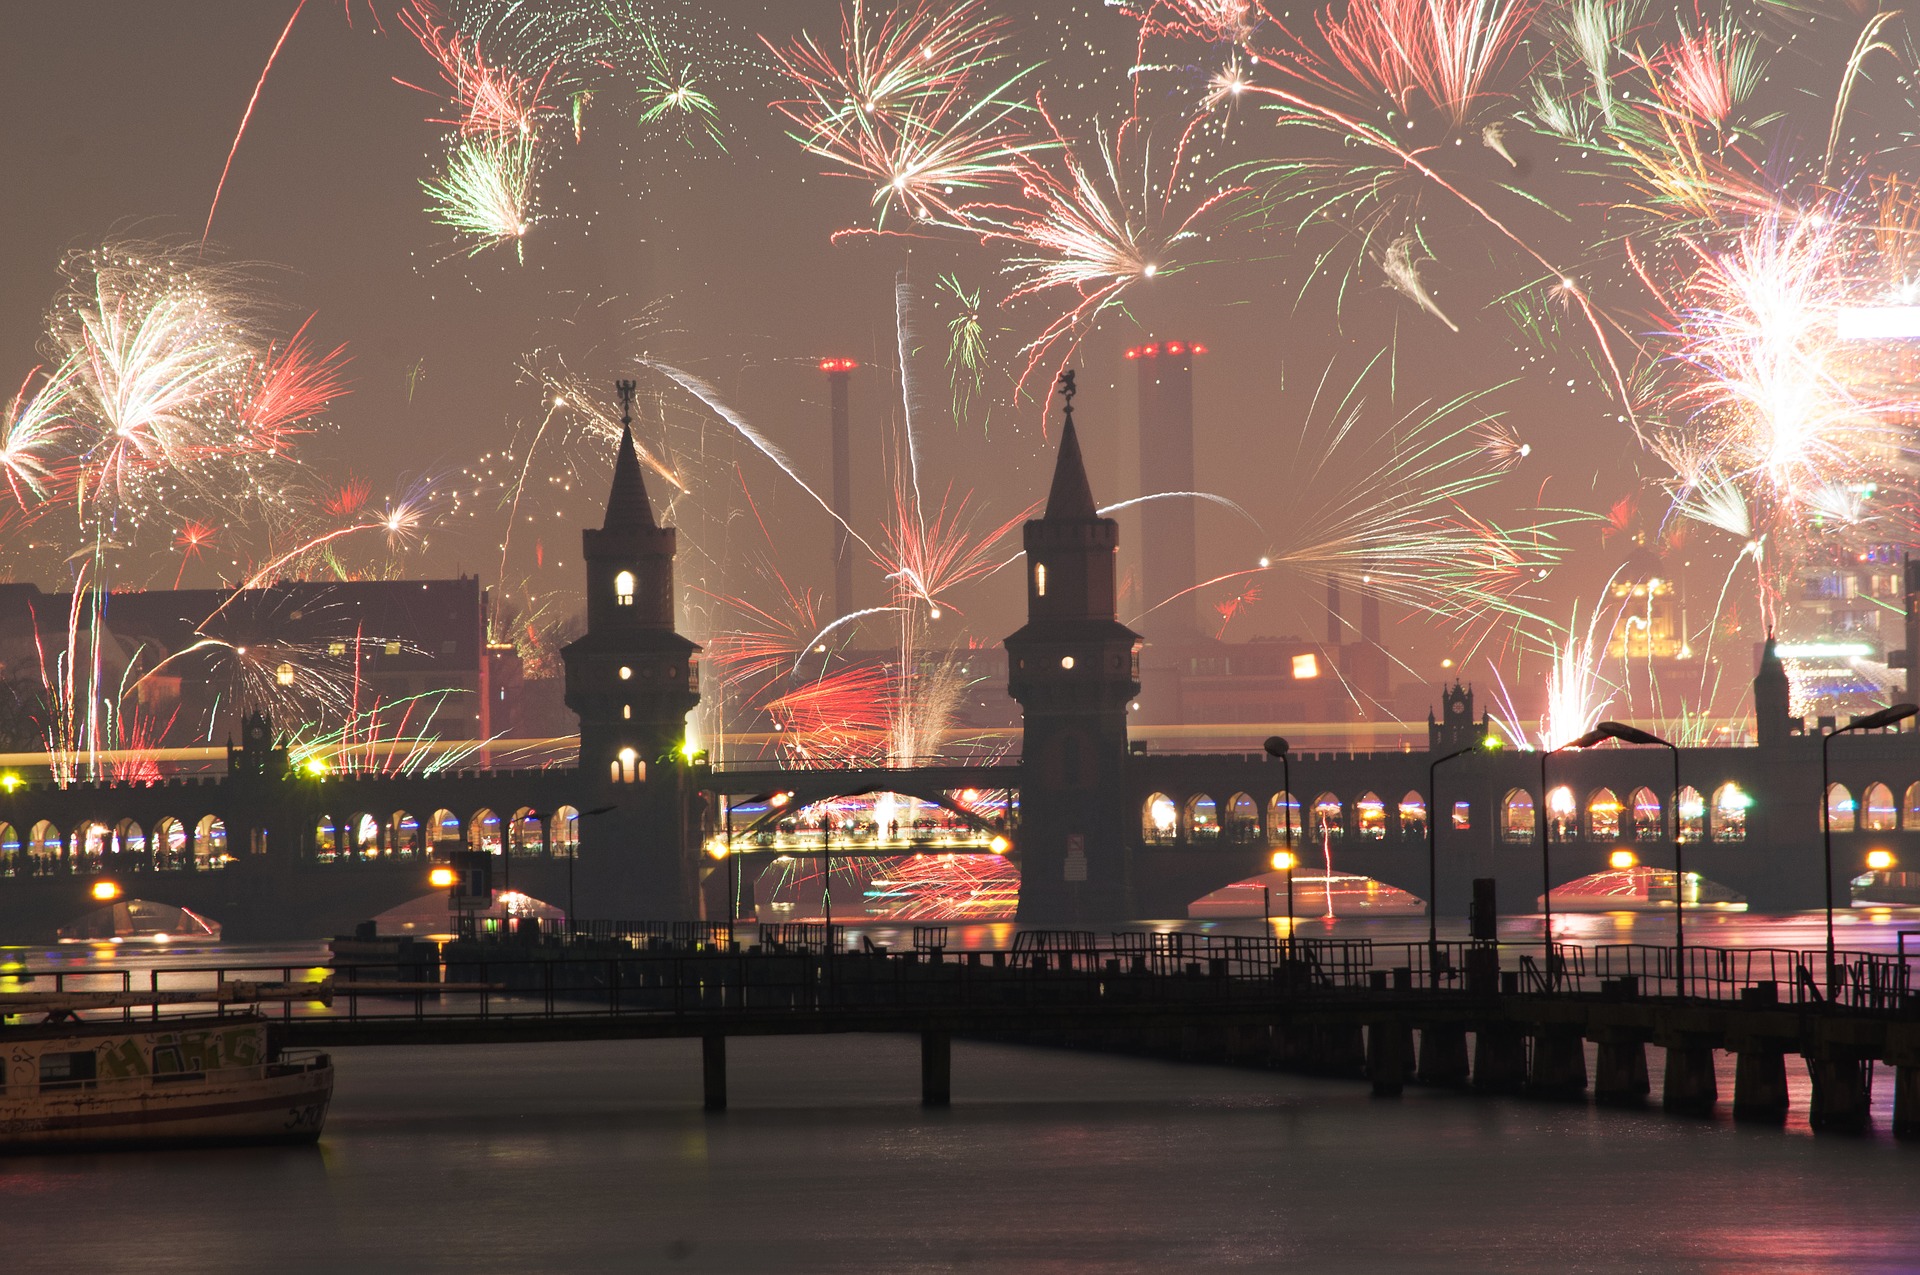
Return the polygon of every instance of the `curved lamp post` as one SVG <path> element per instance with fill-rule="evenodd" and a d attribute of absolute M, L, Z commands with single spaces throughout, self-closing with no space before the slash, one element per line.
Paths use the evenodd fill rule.
<path fill-rule="evenodd" d="M 1852 721 L 1822 736 L 1821 759 L 1822 759 L 1820 805 L 1822 820 L 1825 878 L 1825 921 L 1828 999 L 1832 999 L 1834 993 L 1836 954 L 1834 930 L 1833 863 L 1832 857 L 1829 758 L 1828 746 L 1835 736 L 1849 732 L 1881 729 L 1920 714 L 1920 707 L 1910 703 L 1893 705 Z"/>
<path fill-rule="evenodd" d="M 1477 751 L 1497 751 L 1501 746 L 1497 736 L 1487 734 L 1475 744 L 1449 753 L 1430 762 L 1426 799 L 1427 804 L 1426 823 L 1429 876 L 1429 889 L 1426 905 L 1429 935 L 1429 950 L 1428 957 L 1430 986 L 1438 987 L 1439 976 L 1437 958 L 1437 840 L 1438 812 L 1435 795 L 1435 773 L 1439 765 Z"/>
<path fill-rule="evenodd" d="M 1663 746 L 1670 751 L 1673 770 L 1670 808 L 1672 817 L 1676 902 L 1676 932 L 1675 957 L 1680 993 L 1684 998 L 1687 991 L 1687 983 L 1684 950 L 1684 896 L 1683 843 L 1680 802 L 1679 750 L 1676 745 L 1651 733 L 1623 723 L 1607 721 L 1599 724 L 1592 733 L 1626 743 Z"/>

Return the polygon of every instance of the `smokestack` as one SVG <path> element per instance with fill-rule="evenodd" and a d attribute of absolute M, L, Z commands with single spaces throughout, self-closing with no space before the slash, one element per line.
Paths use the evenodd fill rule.
<path fill-rule="evenodd" d="M 1195 491 L 1193 404 L 1193 359 L 1207 351 L 1204 346 L 1178 341 L 1164 341 L 1128 349 L 1124 356 L 1137 365 L 1141 491 Z M 1143 607 L 1151 608 L 1142 624 L 1148 641 L 1180 643 L 1197 641 L 1206 630 L 1199 619 L 1200 597 L 1190 592 L 1170 603 L 1165 600 L 1198 584 L 1195 508 L 1191 499 L 1153 501 L 1141 506 Z"/>
<path fill-rule="evenodd" d="M 859 365 L 853 359 L 831 358 L 820 361 L 819 368 L 828 375 L 831 407 L 831 502 L 837 518 L 832 529 L 832 558 L 834 569 L 833 602 L 837 618 L 854 612 L 851 539 L 848 529 L 852 520 L 852 501 L 849 391 L 851 371 Z"/>

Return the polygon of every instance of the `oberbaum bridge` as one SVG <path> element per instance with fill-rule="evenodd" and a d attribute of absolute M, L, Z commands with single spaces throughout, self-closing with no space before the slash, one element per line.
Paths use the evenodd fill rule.
<path fill-rule="evenodd" d="M 1098 516 L 1073 423 L 1070 371 L 1062 440 L 1043 516 L 1025 523 L 1027 623 L 1006 639 L 1011 693 L 1025 712 L 1022 758 L 992 765 L 816 770 L 715 768 L 683 752 L 686 714 L 698 703 L 697 646 L 674 631 L 674 530 L 655 522 L 630 429 L 623 434 L 603 526 L 585 531 L 587 630 L 564 650 L 567 704 L 580 718 L 578 767 L 386 776 L 297 772 L 264 716 L 251 715 L 220 779 L 0 787 L 0 935 L 44 933 L 116 890 L 227 918 L 229 939 L 300 938 L 336 933 L 420 894 L 433 862 L 490 865 L 493 885 L 584 904 L 587 915 L 652 918 L 650 925 L 570 921 L 563 937 L 526 925 L 411 956 L 413 939 L 336 941 L 336 968 L 322 986 L 304 969 L 175 968 L 110 972 L 122 989 L 81 993 L 124 1015 L 191 1001 L 278 998 L 282 1044 L 349 1045 L 699 1036 L 707 1109 L 725 1109 L 727 1035 L 918 1032 L 923 1102 L 948 1103 L 954 1034 L 1362 1077 L 1381 1095 L 1413 1082 L 1634 1103 L 1650 1094 L 1647 1045 L 1664 1048 L 1664 1107 L 1709 1114 L 1717 1102 L 1716 1050 L 1735 1055 L 1734 1117 L 1779 1121 L 1788 1110 L 1787 1054 L 1807 1060 L 1815 1127 L 1865 1128 L 1876 1061 L 1895 1065 L 1894 1133 L 1920 1137 L 1920 1006 L 1905 955 L 1751 948 L 1600 946 L 1498 943 L 1494 900 L 1532 914 L 1541 892 L 1637 860 L 1740 892 L 1757 911 L 1806 910 L 1849 900 L 1852 879 L 1920 852 L 1920 744 L 1896 708 L 1812 734 L 1789 716 L 1787 679 L 1770 642 L 1754 682 L 1757 747 L 1675 749 L 1630 725 L 1611 723 L 1552 753 L 1495 750 L 1462 687 L 1449 689 L 1425 753 L 1293 753 L 1277 738 L 1239 755 L 1150 755 L 1128 747 L 1141 639 L 1116 619 L 1117 522 Z M 888 792 L 937 805 L 979 835 L 939 851 L 1005 854 L 1020 867 L 1019 928 L 1011 951 L 947 951 L 939 927 L 916 929 L 912 950 L 849 949 L 831 926 L 766 926 L 751 947 L 734 937 L 732 887 L 740 857 L 771 852 L 810 806 Z M 1146 918 L 1183 918 L 1192 900 L 1282 866 L 1304 843 L 1330 847 L 1334 866 L 1430 900 L 1429 918 L 1472 912 L 1471 940 L 1388 945 L 1361 939 L 1092 931 Z M 378 949 L 357 966 L 342 941 Z M 64 972 L 47 991 L 72 1001 Z"/>
<path fill-rule="evenodd" d="M 1536 913 L 1541 891 L 1633 862 L 1670 869 L 1677 848 L 1686 873 L 1740 894 L 1757 913 L 1817 908 L 1865 872 L 1920 860 L 1920 735 L 1909 729 L 1809 731 L 1788 712 L 1788 681 L 1770 642 L 1753 683 L 1757 747 L 1618 746 L 1541 753 L 1495 749 L 1466 689 L 1449 687 L 1426 751 L 1288 753 L 1278 740 L 1233 754 L 1153 754 L 1129 749 L 1128 704 L 1138 696 L 1140 638 L 1116 619 L 1117 522 L 1097 515 L 1067 397 L 1066 423 L 1043 516 L 1025 523 L 1027 623 L 1006 639 L 1011 694 L 1024 708 L 1022 755 L 996 764 L 805 770 L 717 766 L 682 755 L 686 715 L 699 701 L 697 645 L 675 631 L 675 530 L 655 522 L 630 430 L 623 434 L 602 527 L 582 532 L 588 601 L 585 634 L 564 649 L 567 705 L 580 719 L 578 767 L 403 775 L 314 773 L 292 766 L 264 716 L 249 716 L 223 776 L 98 783 L 11 782 L 0 794 L 0 935 L 40 934 L 86 910 L 102 876 L 137 894 L 223 919 L 230 939 L 290 938 L 337 932 L 421 894 L 430 858 L 453 847 L 497 856 L 493 882 L 546 900 L 578 899 L 583 915 L 693 921 L 729 915 L 727 850 L 764 854 L 773 823 L 835 798 L 890 792 L 936 804 L 978 833 L 940 852 L 1004 853 L 1020 870 L 1018 921 L 1025 927 L 1100 927 L 1148 918 L 1183 918 L 1194 899 L 1272 870 L 1275 851 L 1291 847 L 1313 862 L 1329 846 L 1333 869 L 1400 888 L 1454 917 L 1467 913 L 1475 879 L 1490 879 L 1509 912 Z M 1823 744 L 1831 780 L 1831 883 L 1822 856 Z"/>

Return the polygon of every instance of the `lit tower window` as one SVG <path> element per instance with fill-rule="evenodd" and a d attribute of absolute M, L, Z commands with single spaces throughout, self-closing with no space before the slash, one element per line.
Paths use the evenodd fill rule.
<path fill-rule="evenodd" d="M 622 606 L 631 606 L 634 600 L 635 576 L 631 571 L 620 571 L 615 578 L 615 590 L 616 604 Z"/>

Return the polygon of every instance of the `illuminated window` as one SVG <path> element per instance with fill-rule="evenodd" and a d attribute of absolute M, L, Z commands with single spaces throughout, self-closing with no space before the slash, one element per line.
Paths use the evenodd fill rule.
<path fill-rule="evenodd" d="M 637 751 L 630 746 L 621 749 L 616 758 L 611 764 L 611 776 L 614 782 L 631 784 L 645 781 L 645 764 L 638 759 Z"/>
<path fill-rule="evenodd" d="M 1195 841 L 1216 839 L 1219 832 L 1217 804 L 1210 795 L 1200 794 L 1191 798 L 1186 805 L 1186 830 L 1188 838 Z"/>
<path fill-rule="evenodd" d="M 1226 840 L 1237 843 L 1251 843 L 1259 838 L 1259 812 L 1257 803 L 1249 794 L 1242 792 L 1234 795 L 1227 803 L 1223 821 L 1223 832 Z"/>
<path fill-rule="evenodd" d="M 1034 563 L 1034 580 L 1036 596 L 1045 597 L 1047 592 L 1047 571 L 1044 563 Z"/>
<path fill-rule="evenodd" d="M 1177 808 L 1171 798 L 1162 793 L 1153 793 L 1143 805 L 1142 838 L 1148 844 L 1169 844 L 1174 840 L 1178 817 Z"/>
<path fill-rule="evenodd" d="M 1856 815 L 1854 799 L 1845 785 L 1834 783 L 1827 789 L 1827 820 L 1832 832 L 1851 832 L 1855 830 Z"/>
<path fill-rule="evenodd" d="M 1727 783 L 1714 793 L 1711 836 L 1715 842 L 1738 842 L 1745 840 L 1747 811 L 1753 801 L 1737 784 Z"/>
<path fill-rule="evenodd" d="M 1322 793 L 1313 803 L 1311 810 L 1311 827 L 1313 837 L 1317 840 L 1330 837 L 1337 838 L 1343 836 L 1345 830 L 1342 804 L 1337 797 L 1330 793 Z"/>
<path fill-rule="evenodd" d="M 1568 842 L 1578 835 L 1578 808 L 1576 799 L 1570 787 L 1561 784 L 1548 792 L 1546 800 L 1547 823 L 1549 836 L 1555 842 Z"/>
<path fill-rule="evenodd" d="M 1289 793 L 1284 791 L 1273 795 L 1268 804 L 1267 823 L 1268 843 L 1274 845 L 1293 844 L 1301 839 L 1301 828 L 1298 801 Z"/>
<path fill-rule="evenodd" d="M 327 648 L 329 656 L 343 656 L 346 652 L 346 644 L 341 641 L 334 641 L 329 643 Z"/>
<path fill-rule="evenodd" d="M 635 575 L 630 571 L 622 571 L 615 577 L 615 594 L 616 604 L 622 606 L 629 606 L 633 604 L 635 585 Z"/>
<path fill-rule="evenodd" d="M 1677 807 L 1679 822 L 1679 839 L 1684 843 L 1701 841 L 1704 835 L 1705 804 L 1699 792 L 1690 786 L 1682 787 L 1678 796 Z"/>
<path fill-rule="evenodd" d="M 1887 785 L 1877 782 L 1868 786 L 1863 795 L 1861 826 L 1863 830 L 1873 832 L 1893 831 L 1896 826 L 1896 811 L 1892 793 Z"/>
<path fill-rule="evenodd" d="M 384 644 L 384 654 L 391 656 L 399 655 L 401 652 L 402 644 L 397 641 L 389 641 Z"/>
<path fill-rule="evenodd" d="M 1663 812 L 1660 798 L 1648 788 L 1642 787 L 1635 790 L 1629 797 L 1633 840 L 1647 842 L 1663 840 L 1665 833 Z"/>
<path fill-rule="evenodd" d="M 627 666 L 623 666 L 619 668 L 618 673 L 620 680 L 630 680 L 632 676 L 632 668 Z"/>
<path fill-rule="evenodd" d="M 1401 798 L 1398 808 L 1400 834 L 1406 836 L 1425 837 L 1426 811 L 1425 803 L 1420 794 L 1414 791 L 1409 791 Z"/>
<path fill-rule="evenodd" d="M 1456 800 L 1453 805 L 1451 816 L 1453 829 L 1460 831 L 1466 831 L 1471 829 L 1472 821 L 1471 812 L 1472 808 L 1470 802 L 1465 800 Z"/>
<path fill-rule="evenodd" d="M 1621 803 L 1611 789 L 1601 787 L 1589 796 L 1587 814 L 1588 824 L 1587 835 L 1590 840 L 1609 841 L 1617 839 L 1620 834 Z"/>
<path fill-rule="evenodd" d="M 283 686 L 292 686 L 295 681 L 295 672 L 293 666 L 289 663 L 284 662 L 277 666 L 275 676 L 277 684 Z"/>
<path fill-rule="evenodd" d="M 1501 833 L 1503 840 L 1512 843 L 1529 844 L 1536 835 L 1534 800 L 1525 790 L 1513 789 L 1508 792 L 1502 804 L 1501 821 Z"/>
<path fill-rule="evenodd" d="M 1354 805 L 1355 819 L 1359 836 L 1368 840 L 1381 840 L 1385 838 L 1387 820 L 1385 804 L 1377 794 L 1369 791 L 1357 798 Z"/>
<path fill-rule="evenodd" d="M 1061 667 L 1066 670 L 1072 670 L 1075 666 L 1075 659 L 1071 656 L 1066 656 L 1061 658 Z"/>
<path fill-rule="evenodd" d="M 632 707 L 630 703 L 623 706 L 623 720 L 630 720 L 632 716 Z"/>
<path fill-rule="evenodd" d="M 1308 653 L 1291 657 L 1292 675 L 1295 679 L 1310 679 L 1318 677 L 1319 669 L 1316 655 Z"/>

